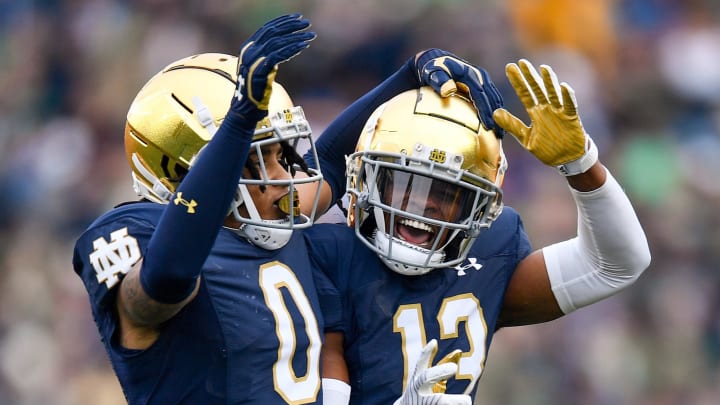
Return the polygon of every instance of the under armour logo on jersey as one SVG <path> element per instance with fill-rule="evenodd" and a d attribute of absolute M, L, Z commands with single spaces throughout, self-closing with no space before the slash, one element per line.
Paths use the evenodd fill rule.
<path fill-rule="evenodd" d="M 477 271 L 481 269 L 483 265 L 478 263 L 476 258 L 468 258 L 468 260 L 469 264 L 465 265 L 460 264 L 454 267 L 457 271 L 457 276 L 462 276 L 466 275 L 465 269 L 466 270 L 470 269 L 472 268 Z"/>
<path fill-rule="evenodd" d="M 190 215 L 191 214 L 195 213 L 195 207 L 197 206 L 197 202 L 196 201 L 192 199 L 188 201 L 182 198 L 182 192 L 178 192 L 175 199 L 173 201 L 175 205 L 179 205 L 181 204 L 187 207 L 187 211 Z"/>
<path fill-rule="evenodd" d="M 140 259 L 141 255 L 137 240 L 133 237 L 128 235 L 128 229 L 126 227 L 110 233 L 111 240 L 109 243 L 105 238 L 101 237 L 93 241 L 93 246 L 95 250 L 88 256 L 96 272 L 96 276 L 99 283 L 106 283 L 108 289 L 112 288 L 119 280 L 118 275 L 127 273 L 133 265 Z"/>

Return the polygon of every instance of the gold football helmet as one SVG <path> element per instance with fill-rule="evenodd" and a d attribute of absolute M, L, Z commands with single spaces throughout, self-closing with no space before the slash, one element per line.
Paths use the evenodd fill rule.
<path fill-rule="evenodd" d="M 489 227 L 502 210 L 502 182 L 507 166 L 500 139 L 493 132 L 483 127 L 471 102 L 459 94 L 442 98 L 430 86 L 401 93 L 379 107 L 369 119 L 359 139 L 355 153 L 347 158 L 348 171 L 347 186 L 350 197 L 348 224 L 354 227 L 358 236 L 394 271 L 407 275 L 421 275 L 433 269 L 457 265 L 464 260 L 471 245 L 482 229 Z"/>
<path fill-rule="evenodd" d="M 125 149 L 132 171 L 134 189 L 139 196 L 158 203 L 167 203 L 185 175 L 191 168 L 194 160 L 212 137 L 225 116 L 237 86 L 237 57 L 218 53 L 209 53 L 191 56 L 171 63 L 150 79 L 137 94 L 128 112 L 125 130 Z M 300 141 L 309 146 L 316 162 L 317 158 L 309 124 L 301 107 L 295 106 L 283 87 L 274 81 L 268 116 L 258 123 L 250 151 L 262 156 L 260 148 L 272 143 L 282 143 L 288 172 L 293 173 L 298 169 L 305 171 L 308 176 L 303 178 L 276 180 L 269 179 L 262 164 L 256 178 L 241 178 L 233 205 L 229 209 L 241 224 L 237 231 L 257 245 L 267 249 L 276 249 L 286 244 L 293 229 L 310 226 L 316 212 L 322 176 L 318 170 L 308 169 L 295 149 Z M 285 220 L 264 220 L 260 218 L 246 189 L 246 185 L 283 185 L 288 187 L 288 195 L 279 202 L 279 207 L 289 215 Z M 300 213 L 295 184 L 316 183 L 316 196 L 309 217 Z M 236 209 L 244 203 L 249 216 L 243 217 Z"/>

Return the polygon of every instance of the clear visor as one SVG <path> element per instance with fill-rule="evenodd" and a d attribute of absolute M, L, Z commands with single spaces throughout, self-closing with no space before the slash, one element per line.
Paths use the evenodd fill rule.
<path fill-rule="evenodd" d="M 377 178 L 378 188 L 381 192 L 381 202 L 396 210 L 429 219 L 458 224 L 464 223 L 472 215 L 475 193 L 457 184 L 421 175 L 385 167 L 379 169 Z"/>
<path fill-rule="evenodd" d="M 376 216 L 383 216 L 378 228 L 384 230 L 386 234 L 391 235 L 413 245 L 427 249 L 441 249 L 452 239 L 452 235 L 468 227 L 477 211 L 479 194 L 458 184 L 415 173 L 386 167 L 378 167 L 376 197 L 370 199 L 379 201 L 377 205 L 383 212 L 376 212 Z"/>

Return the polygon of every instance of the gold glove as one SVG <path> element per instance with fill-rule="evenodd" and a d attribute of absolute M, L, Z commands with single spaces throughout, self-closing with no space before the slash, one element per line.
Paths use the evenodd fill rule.
<path fill-rule="evenodd" d="M 457 349 L 447 355 L 439 361 L 436 365 L 438 365 L 452 362 L 459 366 L 460 358 L 462 354 L 462 350 Z M 434 384 L 432 389 L 433 393 L 445 393 L 446 391 L 447 380 L 445 379 Z"/>
<path fill-rule="evenodd" d="M 517 64 L 511 63 L 506 66 L 506 75 L 528 113 L 532 124 L 527 126 L 518 118 L 503 108 L 494 111 L 493 117 L 497 124 L 510 133 L 530 152 L 545 164 L 554 167 L 567 176 L 579 174 L 588 170 L 597 160 L 597 148 L 585 131 L 577 112 L 577 104 L 573 89 L 566 83 L 558 84 L 558 79 L 550 66 L 540 65 L 540 76 L 528 60 L 522 59 Z"/>

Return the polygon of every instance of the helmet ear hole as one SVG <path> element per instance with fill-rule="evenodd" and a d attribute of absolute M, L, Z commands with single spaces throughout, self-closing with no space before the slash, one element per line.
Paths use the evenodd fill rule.
<path fill-rule="evenodd" d="M 226 113 L 237 83 L 235 72 L 237 57 L 214 53 L 207 53 L 184 58 L 171 63 L 151 78 L 137 94 L 128 111 L 125 132 L 125 143 L 126 155 L 136 178 L 150 180 L 137 190 L 139 195 L 154 201 L 168 202 L 169 194 L 156 194 L 154 184 L 162 183 L 172 193 L 187 173 L 192 159 L 211 138 L 213 134 L 205 128 L 208 124 L 193 113 L 194 98 L 200 99 L 207 110 L 204 119 L 219 125 Z M 133 154 L 141 158 L 144 167 L 152 176 L 145 175 L 132 161 Z M 152 184 L 151 177 L 158 180 Z"/>

